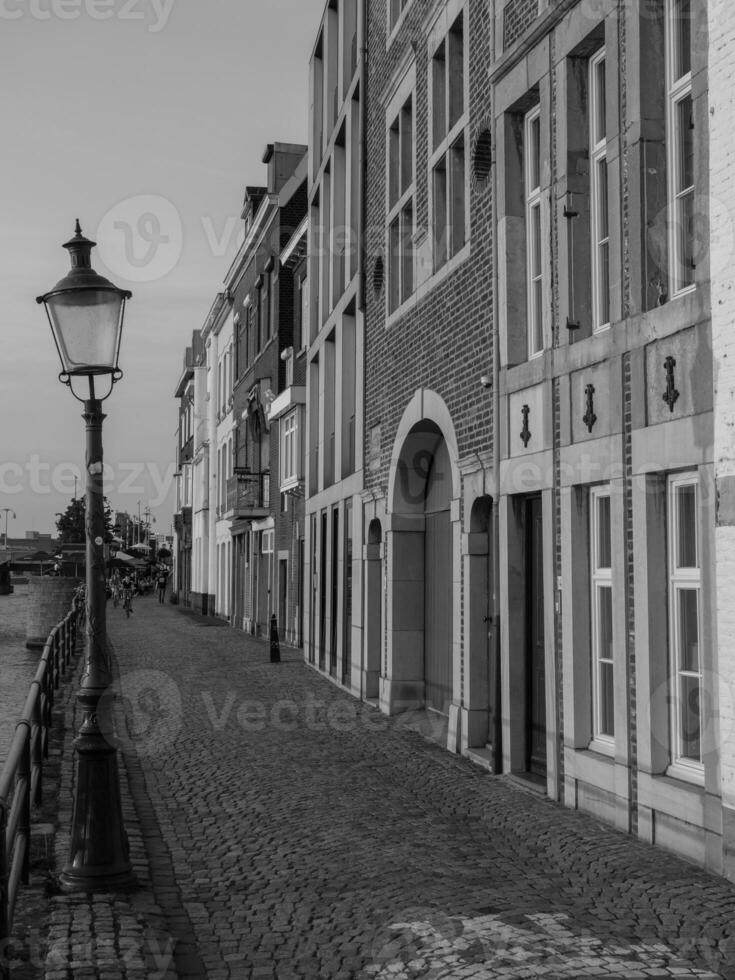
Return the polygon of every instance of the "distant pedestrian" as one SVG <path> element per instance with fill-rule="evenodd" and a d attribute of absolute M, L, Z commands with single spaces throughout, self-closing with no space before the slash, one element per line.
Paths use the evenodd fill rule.
<path fill-rule="evenodd" d="M 123 608 L 128 618 L 133 611 L 132 604 L 134 585 L 133 581 L 127 573 L 121 582 L 122 588 Z"/>
<path fill-rule="evenodd" d="M 159 604 L 165 603 L 165 595 L 167 583 L 167 574 L 165 570 L 161 569 L 158 574 L 157 579 L 157 587 Z"/>

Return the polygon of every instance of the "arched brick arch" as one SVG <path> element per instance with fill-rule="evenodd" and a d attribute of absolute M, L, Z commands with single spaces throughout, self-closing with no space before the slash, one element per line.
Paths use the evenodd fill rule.
<path fill-rule="evenodd" d="M 392 453 L 388 489 L 388 508 L 394 512 L 401 512 L 401 501 L 396 499 L 396 483 L 400 468 L 399 464 L 409 435 L 420 425 L 427 422 L 433 423 L 440 432 L 447 446 L 451 470 L 451 498 L 456 499 L 460 492 L 460 475 L 458 463 L 458 448 L 456 434 L 449 410 L 441 396 L 430 389 L 420 388 L 415 393 L 404 412 L 397 430 Z"/>

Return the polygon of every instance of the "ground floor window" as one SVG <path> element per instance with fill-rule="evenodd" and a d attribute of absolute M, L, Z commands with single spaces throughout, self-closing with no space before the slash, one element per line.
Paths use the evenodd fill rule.
<path fill-rule="evenodd" d="M 612 576 L 611 501 L 609 486 L 591 488 L 590 497 L 591 639 L 593 682 L 593 735 L 596 740 L 612 743 L 615 735 L 614 710 L 613 599 Z"/>
<path fill-rule="evenodd" d="M 669 649 L 670 653 L 672 753 L 673 763 L 701 770 L 702 758 L 701 733 L 701 704 L 702 666 L 700 636 L 701 584 L 700 551 L 698 528 L 699 502 L 698 475 L 694 472 L 669 476 L 667 502 L 669 589 Z"/>

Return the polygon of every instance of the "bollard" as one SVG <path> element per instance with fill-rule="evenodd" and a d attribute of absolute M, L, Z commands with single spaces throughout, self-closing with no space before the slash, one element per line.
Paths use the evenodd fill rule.
<path fill-rule="evenodd" d="M 270 663 L 280 663 L 280 648 L 277 621 L 275 614 L 272 614 L 270 622 Z"/>

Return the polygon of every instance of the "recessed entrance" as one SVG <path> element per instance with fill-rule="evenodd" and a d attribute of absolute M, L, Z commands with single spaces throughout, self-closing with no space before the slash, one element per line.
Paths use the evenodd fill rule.
<path fill-rule="evenodd" d="M 526 744 L 527 748 L 526 769 L 534 775 L 546 776 L 546 723 L 543 564 L 543 529 L 541 496 L 536 496 L 525 500 L 525 559 L 526 617 L 527 626 L 526 637 Z"/>
<path fill-rule="evenodd" d="M 379 680 L 381 669 L 381 659 L 383 639 L 383 613 L 382 608 L 383 584 L 382 528 L 379 519 L 374 519 L 370 522 L 368 533 L 367 555 L 365 581 L 366 595 L 365 645 L 366 655 L 366 666 L 364 688 L 365 697 L 371 699 L 379 697 Z"/>
<path fill-rule="evenodd" d="M 451 505 L 453 494 L 453 477 L 449 451 L 442 432 L 434 422 L 423 420 L 411 428 L 402 445 L 393 480 L 393 530 L 387 534 L 388 574 L 388 656 L 389 711 L 424 707 L 447 716 L 453 699 L 453 580 L 454 556 Z"/>
<path fill-rule="evenodd" d="M 452 588 L 451 573 L 452 561 L 450 508 L 449 461 L 446 445 L 442 439 L 432 459 L 427 480 L 425 504 L 425 551 L 424 574 L 425 593 L 424 612 L 424 664 L 426 705 L 446 715 L 452 698 Z"/>

